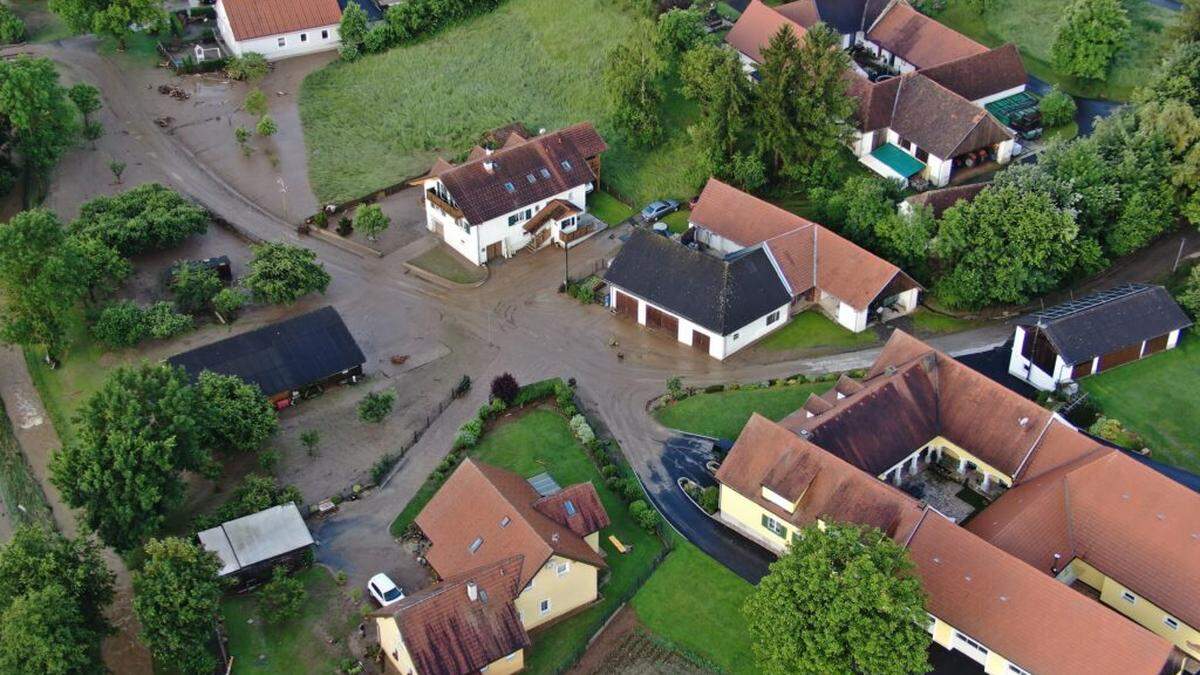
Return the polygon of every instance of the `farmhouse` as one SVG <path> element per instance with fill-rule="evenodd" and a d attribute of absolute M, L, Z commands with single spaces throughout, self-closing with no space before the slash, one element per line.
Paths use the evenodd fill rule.
<path fill-rule="evenodd" d="M 905 182 L 916 178 L 938 187 L 947 185 L 958 168 L 993 161 L 1001 165 L 1010 161 L 1015 145 L 1014 135 L 986 111 L 985 105 L 1024 96 L 1027 77 L 1015 45 L 1008 44 L 991 50 L 917 12 L 904 0 L 849 0 L 841 3 L 801 0 L 773 7 L 753 0 L 725 40 L 737 51 L 747 72 L 756 79 L 763 48 L 782 26 L 801 36 L 820 20 L 842 34 L 843 44 L 853 56 L 853 71 L 847 73 L 848 92 L 859 101 L 851 147 L 858 159 L 880 175 Z"/>
<path fill-rule="evenodd" d="M 335 309 L 328 306 L 309 313 L 222 340 L 169 358 L 169 364 L 183 367 L 194 380 L 204 371 L 237 376 L 250 383 L 257 385 L 277 408 L 287 407 L 308 387 L 354 381 L 363 374 L 364 355 Z"/>
<path fill-rule="evenodd" d="M 1200 649 L 1196 631 L 1200 568 L 1195 555 L 1200 524 L 1200 496 L 1120 452 L 1096 442 L 1059 417 L 897 330 L 862 381 L 846 378 L 778 424 L 755 415 L 715 474 L 720 488 L 719 519 L 771 551 L 783 552 L 804 526 L 838 521 L 873 525 L 907 548 L 928 594 L 929 629 L 935 641 L 980 663 L 988 673 L 1177 673 Z M 962 528 L 931 503 L 920 502 L 899 489 L 901 480 L 936 466 L 981 493 L 1000 497 Z"/>
<path fill-rule="evenodd" d="M 595 488 L 588 482 L 561 488 L 545 474 L 527 480 L 519 475 L 468 458 L 455 470 L 414 522 L 429 541 L 428 563 L 444 581 L 375 615 L 383 651 L 399 673 L 457 675 L 482 671 L 508 673 L 523 669 L 523 649 L 530 645 L 527 630 L 553 622 L 598 599 L 598 575 L 608 568 L 600 554 L 599 531 L 611 523 Z"/>
<path fill-rule="evenodd" d="M 411 182 L 424 188 L 427 227 L 474 265 L 512 256 L 524 249 L 534 251 L 551 244 L 571 248 L 602 229 L 600 223 L 586 213 L 586 198 L 599 182 L 601 153 L 608 147 L 590 123 L 584 123 L 530 138 L 521 125 L 512 125 L 489 133 L 491 143 L 474 147 L 464 163 L 455 165 L 439 157 L 429 173 Z"/>
<path fill-rule="evenodd" d="M 1065 303 L 1026 316 L 1017 321 L 1010 358 L 1009 373 L 1043 390 L 1052 391 L 1062 385 L 1177 346 L 1182 331 L 1193 324 L 1163 287 L 1140 284 L 1126 284 Z"/>
<path fill-rule="evenodd" d="M 216 527 L 199 532 L 197 536 L 203 548 L 216 554 L 222 565 L 218 576 L 237 578 L 240 582 L 268 575 L 276 565 L 297 561 L 316 544 L 295 503 L 288 503 L 226 522 Z"/>
<path fill-rule="evenodd" d="M 252 0 L 216 0 L 217 25 L 222 38 L 233 55 L 241 56 L 249 52 L 259 53 L 269 60 L 276 60 L 299 55 L 331 50 L 340 47 L 339 25 L 346 2 L 357 2 L 377 18 L 382 16 L 372 0 L 274 0 L 267 2 Z"/>

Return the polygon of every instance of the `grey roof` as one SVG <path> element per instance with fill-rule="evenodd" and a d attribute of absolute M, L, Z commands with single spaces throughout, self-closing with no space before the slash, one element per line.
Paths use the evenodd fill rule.
<path fill-rule="evenodd" d="M 257 563 L 312 545 L 314 541 L 295 504 L 289 503 L 282 506 L 276 506 L 253 514 L 229 521 L 219 526 L 199 533 L 198 537 L 203 547 L 217 554 L 223 565 L 219 573 L 223 576 Z"/>
<path fill-rule="evenodd" d="M 1126 284 L 1071 301 L 1022 317 L 1016 324 L 1023 326 L 1038 326 L 1050 341 L 1056 351 L 1067 363 L 1076 364 L 1192 325 L 1191 321 L 1163 287 L 1143 284 Z"/>
<path fill-rule="evenodd" d="M 754 247 L 722 259 L 696 251 L 648 230 L 635 230 L 616 256 L 605 275 L 608 282 L 643 299 L 723 336 L 734 332 L 755 320 L 790 302 L 791 296 L 766 250 L 761 247 Z"/>
<path fill-rule="evenodd" d="M 886 0 L 814 0 L 821 20 L 838 32 L 844 34 L 853 34 L 859 31 L 864 31 L 872 25 L 887 4 Z"/>
<path fill-rule="evenodd" d="M 241 377 L 245 381 L 258 385 L 267 396 L 298 389 L 344 371 L 363 365 L 365 357 L 336 310 L 330 306 L 252 331 L 234 336 L 169 358 L 169 363 L 183 367 L 193 379 L 205 370 Z"/>

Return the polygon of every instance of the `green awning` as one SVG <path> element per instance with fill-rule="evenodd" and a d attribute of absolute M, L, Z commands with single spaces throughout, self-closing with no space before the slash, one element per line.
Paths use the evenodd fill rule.
<path fill-rule="evenodd" d="M 887 143 L 872 151 L 871 156 L 881 162 L 901 176 L 908 178 L 920 172 L 925 168 L 925 164 L 915 158 L 892 143 Z"/>

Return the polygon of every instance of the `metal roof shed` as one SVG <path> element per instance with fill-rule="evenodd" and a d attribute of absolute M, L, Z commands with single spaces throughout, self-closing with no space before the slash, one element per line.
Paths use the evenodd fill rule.
<path fill-rule="evenodd" d="M 290 503 L 282 506 L 276 506 L 253 514 L 229 521 L 219 526 L 200 532 L 198 538 L 204 548 L 217 554 L 223 565 L 218 575 L 227 576 L 312 546 L 314 541 L 295 504 Z"/>

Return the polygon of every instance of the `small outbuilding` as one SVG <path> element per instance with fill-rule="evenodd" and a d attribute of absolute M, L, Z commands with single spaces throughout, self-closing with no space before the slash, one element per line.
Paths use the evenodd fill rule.
<path fill-rule="evenodd" d="M 171 357 L 167 362 L 184 368 L 194 380 L 205 370 L 228 375 L 235 375 L 258 386 L 277 408 L 287 407 L 307 388 L 329 384 L 354 382 L 363 375 L 364 355 L 335 308 L 328 306 L 312 312 L 235 336 Z"/>
<path fill-rule="evenodd" d="M 1018 320 L 1013 342 L 1009 367 L 1010 374 L 1042 390 L 1051 391 L 1063 384 L 1122 365 L 1177 346 L 1182 331 L 1193 323 L 1163 287 L 1143 284 L 1125 284 L 1114 288 L 1033 313 Z"/>
<path fill-rule="evenodd" d="M 315 543 L 305 522 L 294 502 L 235 519 L 201 532 L 197 536 L 203 548 L 216 554 L 222 563 L 218 576 L 225 577 L 237 575 L 241 581 L 266 575 L 278 564 L 293 564 L 302 559 Z"/>

